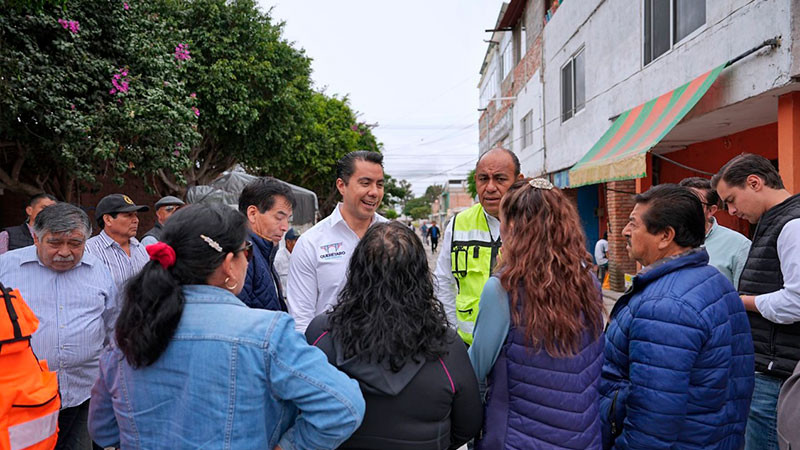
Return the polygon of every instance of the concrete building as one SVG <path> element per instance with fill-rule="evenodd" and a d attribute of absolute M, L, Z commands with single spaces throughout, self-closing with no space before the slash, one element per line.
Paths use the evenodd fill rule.
<path fill-rule="evenodd" d="M 463 179 L 451 179 L 444 185 L 442 194 L 434 202 L 432 209 L 431 220 L 436 221 L 442 228 L 452 216 L 470 207 L 475 203 L 473 198 L 469 195 L 467 187 L 467 180 Z"/>
<path fill-rule="evenodd" d="M 543 93 L 535 124 L 541 124 L 541 137 L 532 131 L 541 144 L 540 152 L 527 153 L 511 140 L 499 141 L 523 158 L 526 176 L 546 175 L 576 199 L 590 247 L 605 230 L 609 230 L 610 275 L 612 288 L 623 289 L 623 273 L 636 273 L 635 264 L 627 258 L 621 232 L 633 204 L 631 194 L 643 192 L 656 183 L 677 182 L 688 176 L 710 176 L 732 157 L 743 152 L 758 153 L 774 161 L 791 193 L 800 192 L 800 47 L 792 44 L 800 41 L 800 1 L 785 0 L 562 0 L 555 13 L 545 19 L 542 1 L 512 1 L 501 10 L 501 20 L 516 8 L 537 10 L 543 27 L 541 33 L 540 80 L 528 80 L 527 90 Z M 716 214 L 720 223 L 748 234 L 750 225 L 723 212 Z M 524 94 L 516 96 L 515 110 Z"/>

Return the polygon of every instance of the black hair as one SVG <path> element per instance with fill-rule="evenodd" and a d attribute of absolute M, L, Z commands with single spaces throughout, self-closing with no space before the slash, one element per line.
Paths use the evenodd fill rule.
<path fill-rule="evenodd" d="M 252 205 L 257 207 L 260 213 L 264 213 L 272 208 L 274 204 L 276 196 L 283 196 L 294 209 L 296 202 L 293 191 L 289 185 L 272 177 L 259 177 L 246 185 L 240 194 L 238 207 L 240 212 L 246 215 L 248 207 Z"/>
<path fill-rule="evenodd" d="M 705 202 L 700 202 L 710 206 L 720 206 L 720 199 L 718 193 L 712 188 L 710 179 L 699 177 L 689 177 L 680 181 L 679 186 L 698 189 L 705 192 Z"/>
<path fill-rule="evenodd" d="M 781 177 L 777 170 L 769 160 L 762 156 L 748 153 L 743 153 L 729 160 L 712 178 L 711 183 L 715 190 L 720 180 L 733 187 L 743 188 L 749 175 L 755 175 L 762 179 L 767 187 L 774 189 L 784 189 L 784 185 Z"/>
<path fill-rule="evenodd" d="M 635 200 L 636 204 L 644 204 L 650 206 L 642 218 L 648 232 L 653 234 L 660 232 L 671 227 L 675 232 L 674 242 L 684 248 L 695 248 L 701 246 L 705 239 L 705 218 L 702 204 L 698 198 L 690 189 L 673 184 L 662 184 L 653 187 L 644 193 L 636 195 Z"/>
<path fill-rule="evenodd" d="M 44 199 L 48 199 L 54 202 L 55 202 L 59 201 L 54 196 L 46 193 L 40 193 L 35 195 L 30 198 L 27 206 L 29 206 L 33 207 L 37 204 L 42 200 Z"/>
<path fill-rule="evenodd" d="M 337 162 L 336 171 L 337 178 L 342 179 L 346 185 L 355 171 L 355 165 L 356 161 L 364 161 L 380 165 L 383 169 L 383 155 L 380 153 L 372 151 L 355 151 L 346 154 Z"/>
<path fill-rule="evenodd" d="M 206 284 L 208 277 L 221 265 L 228 253 L 237 251 L 244 243 L 247 233 L 246 218 L 239 212 L 223 205 L 193 204 L 178 210 L 164 226 L 161 242 L 170 245 L 175 251 L 176 263 L 166 270 L 158 261 L 149 261 L 140 272 L 125 285 L 124 301 L 116 326 L 116 338 L 118 346 L 132 367 L 145 367 L 154 363 L 166 349 L 179 323 L 185 301 L 181 287 L 190 284 Z M 210 238 L 214 243 L 208 243 L 201 235 Z M 214 242 L 223 250 L 215 250 Z"/>
<path fill-rule="evenodd" d="M 119 213 L 120 212 L 113 212 L 111 213 L 106 213 L 96 218 L 97 225 L 99 230 L 103 230 L 105 226 L 104 220 L 104 216 L 107 215 L 111 216 L 112 218 L 116 219 Z"/>
<path fill-rule="evenodd" d="M 513 163 L 514 169 L 514 176 L 517 177 L 521 174 L 521 167 L 520 162 L 516 154 L 512 151 L 508 149 L 501 147 L 497 147 L 486 152 L 479 156 L 477 163 L 476 161 L 475 170 L 477 171 L 478 166 L 483 158 L 485 156 L 489 153 L 495 150 L 503 151 L 504 152 L 511 157 Z"/>
<path fill-rule="evenodd" d="M 448 323 L 442 303 L 435 298 L 432 279 L 422 242 L 415 233 L 398 221 L 374 225 L 369 228 L 355 249 L 349 264 L 346 282 L 329 317 L 332 333 L 341 341 L 346 359 L 356 356 L 370 362 L 388 361 L 391 370 L 398 372 L 408 360 L 434 359 L 445 354 L 448 342 L 447 337 Z"/>

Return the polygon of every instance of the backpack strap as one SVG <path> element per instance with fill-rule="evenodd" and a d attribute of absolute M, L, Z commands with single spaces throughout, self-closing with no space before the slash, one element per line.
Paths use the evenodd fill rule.
<path fill-rule="evenodd" d="M 2 294 L 5 307 L 12 325 L 14 336 L 12 339 L 4 340 L 0 341 L 0 345 L 29 339 L 28 336 L 23 337 L 19 322 L 19 318 L 12 301 L 11 297 L 10 290 L 1 283 L 0 284 L 0 290 Z"/>

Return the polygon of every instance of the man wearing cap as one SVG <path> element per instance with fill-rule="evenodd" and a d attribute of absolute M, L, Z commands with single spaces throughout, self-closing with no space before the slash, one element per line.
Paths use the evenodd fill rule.
<path fill-rule="evenodd" d="M 160 240 L 163 226 L 170 216 L 181 207 L 185 205 L 183 201 L 176 197 L 172 196 L 163 197 L 155 203 L 156 224 L 142 237 L 141 243 L 145 246 L 157 243 Z"/>
<path fill-rule="evenodd" d="M 290 258 L 291 253 L 300 235 L 291 227 L 284 237 L 285 246 L 280 247 L 275 257 L 273 265 L 279 276 L 282 287 L 284 287 L 283 295 L 285 301 L 286 297 L 285 287 L 287 287 Z"/>
<path fill-rule="evenodd" d="M 86 251 L 100 259 L 110 271 L 118 292 L 122 293 L 124 289 L 124 283 L 139 272 L 149 259 L 144 246 L 136 238 L 139 221 L 137 213 L 141 211 L 149 211 L 149 206 L 137 205 L 126 195 L 120 194 L 111 194 L 101 199 L 97 205 L 95 213 L 95 219 L 101 231 L 98 235 L 91 238 L 86 242 Z"/>

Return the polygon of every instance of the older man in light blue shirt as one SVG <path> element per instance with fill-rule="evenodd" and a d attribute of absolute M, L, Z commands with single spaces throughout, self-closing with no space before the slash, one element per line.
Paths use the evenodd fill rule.
<path fill-rule="evenodd" d="M 731 281 L 734 287 L 738 289 L 739 279 L 748 257 L 751 241 L 741 234 L 718 224 L 714 215 L 719 210 L 719 196 L 711 187 L 710 180 L 698 176 L 681 180 L 680 185 L 691 189 L 698 197 L 703 205 L 706 216 L 706 236 L 704 245 L 709 255 L 709 264 L 716 268 Z"/>
<path fill-rule="evenodd" d="M 118 313 L 115 285 L 109 272 L 98 259 L 84 251 L 85 243 L 91 232 L 90 220 L 81 209 L 66 203 L 57 203 L 43 209 L 36 218 L 34 224 L 34 245 L 9 252 L 0 257 L 0 279 L 5 285 L 17 288 L 39 320 L 40 326 L 31 338 L 31 346 L 38 357 L 47 361 L 50 369 L 57 372 L 62 408 L 59 417 L 59 432 L 57 448 L 92 448 L 87 429 L 88 403 L 92 386 L 99 375 L 99 355 L 112 337 L 114 322 Z"/>

